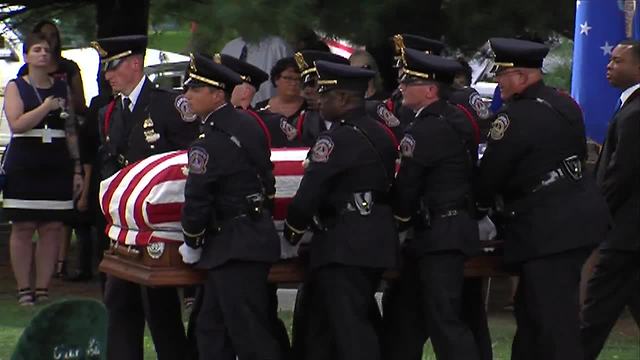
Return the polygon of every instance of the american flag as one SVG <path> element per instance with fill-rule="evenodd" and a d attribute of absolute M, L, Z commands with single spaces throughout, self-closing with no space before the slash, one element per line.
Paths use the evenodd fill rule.
<path fill-rule="evenodd" d="M 101 209 L 107 221 L 106 233 L 111 239 L 127 245 L 145 246 L 152 242 L 183 241 L 183 236 L 180 221 L 181 210 L 184 202 L 184 187 L 186 182 L 188 157 L 186 151 L 175 151 L 151 156 L 124 168 L 100 184 L 100 201 Z M 274 220 L 279 229 L 286 215 L 287 207 L 298 188 L 303 174 L 302 162 L 306 159 L 308 149 L 299 148 L 295 149 L 272 149 L 271 159 L 274 164 L 274 174 L 276 178 L 276 192 Z"/>

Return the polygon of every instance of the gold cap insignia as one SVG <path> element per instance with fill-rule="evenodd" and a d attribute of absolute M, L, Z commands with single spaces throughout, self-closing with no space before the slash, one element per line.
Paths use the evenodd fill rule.
<path fill-rule="evenodd" d="M 194 53 L 190 53 L 190 65 L 189 63 L 190 72 L 195 73 L 197 73 L 197 69 L 195 63 L 195 58 L 193 54 Z"/>
<path fill-rule="evenodd" d="M 404 46 L 404 41 L 402 35 L 398 34 L 397 34 L 393 36 L 393 40 L 396 54 L 401 54 L 404 52 L 405 44 Z"/>
<path fill-rule="evenodd" d="M 306 62 L 303 55 L 299 52 L 295 52 L 294 57 L 300 71 L 304 71 L 305 69 L 309 68 L 309 66 Z"/>
<path fill-rule="evenodd" d="M 99 43 L 100 42 L 95 41 L 91 41 L 90 43 L 90 47 L 94 48 L 98 53 L 101 58 L 103 58 L 107 56 L 108 54 L 108 52 L 103 49 Z"/>
<path fill-rule="evenodd" d="M 216 53 L 215 55 L 214 53 L 213 60 L 214 62 L 220 64 L 222 64 L 221 56 L 220 53 Z"/>
<path fill-rule="evenodd" d="M 150 117 L 146 119 L 145 119 L 143 123 L 143 128 L 151 128 L 155 125 Z"/>

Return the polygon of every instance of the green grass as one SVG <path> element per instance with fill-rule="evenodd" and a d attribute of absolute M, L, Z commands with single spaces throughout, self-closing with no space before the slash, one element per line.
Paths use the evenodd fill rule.
<path fill-rule="evenodd" d="M 35 313 L 43 306 L 36 306 L 32 308 L 25 308 L 18 306 L 13 296 L 3 293 L 0 297 L 0 360 L 8 360 L 12 354 L 14 346 L 17 342 L 24 328 Z M 625 315 L 615 328 L 599 360 L 640 360 L 640 336 L 636 327 L 629 315 Z M 510 358 L 510 347 L 515 329 L 515 325 L 511 314 L 504 312 L 500 312 L 490 315 L 490 324 L 495 360 L 505 360 Z M 147 330 L 145 341 L 145 360 L 152 360 L 156 358 L 150 335 Z M 292 315 L 291 311 L 284 311 L 279 314 L 290 329 Z M 424 360 L 435 360 L 430 343 L 425 346 Z M 62 299 L 54 294 L 54 300 Z"/>
<path fill-rule="evenodd" d="M 188 50 L 189 42 L 191 38 L 191 33 L 187 30 L 182 30 L 178 31 L 165 31 L 149 34 L 149 47 L 161 50 L 180 53 L 184 53 Z"/>

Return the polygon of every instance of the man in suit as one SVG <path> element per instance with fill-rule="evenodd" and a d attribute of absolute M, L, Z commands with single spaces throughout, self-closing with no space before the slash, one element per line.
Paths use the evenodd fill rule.
<path fill-rule="evenodd" d="M 186 148 L 198 135 L 198 122 L 188 114 L 180 112 L 179 100 L 171 93 L 155 88 L 143 73 L 143 63 L 147 42 L 147 36 L 135 35 L 99 39 L 91 45 L 99 52 L 102 70 L 116 97 L 99 111 L 98 123 L 100 138 L 99 158 L 101 180 L 109 177 L 125 166 L 154 154 Z M 109 275 L 105 283 L 104 302 L 108 311 L 107 354 L 109 359 L 141 360 L 143 356 L 143 343 L 145 320 L 148 324 L 159 359 L 175 359 L 188 357 L 185 333 L 178 294 L 176 288 L 154 288 L 146 287 Z"/>
<path fill-rule="evenodd" d="M 477 197 L 481 207 L 489 207 L 498 195 L 502 197 L 504 206 L 499 207 L 506 218 L 504 237 L 504 261 L 511 266 L 520 278 L 514 304 L 517 329 L 512 349 L 512 359 L 583 359 L 579 322 L 579 282 L 583 263 L 605 234 L 610 223 L 606 203 L 592 179 L 583 175 L 582 169 L 586 158 L 586 140 L 582 113 L 572 98 L 544 85 L 541 69 L 543 60 L 549 50 L 544 44 L 516 39 L 494 38 L 488 41 L 495 56 L 494 61 L 497 80 L 505 103 L 493 122 L 487 147 L 481 162 L 477 182 Z"/>
<path fill-rule="evenodd" d="M 623 90 L 617 105 L 615 114 L 610 124 L 606 140 L 596 167 L 596 180 L 605 196 L 614 221 L 614 226 L 607 234 L 605 240 L 599 248 L 599 260 L 587 287 L 587 295 L 582 314 L 582 338 L 586 360 L 596 359 L 614 325 L 625 306 L 629 306 L 638 321 L 637 310 L 640 306 L 640 130 L 640 43 L 636 41 L 623 41 L 614 48 L 607 69 L 607 78 L 612 86 Z"/>

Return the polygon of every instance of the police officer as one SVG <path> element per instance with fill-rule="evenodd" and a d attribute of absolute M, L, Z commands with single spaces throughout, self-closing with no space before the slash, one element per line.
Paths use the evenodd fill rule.
<path fill-rule="evenodd" d="M 374 75 L 373 71 L 322 61 L 315 61 L 322 96 L 320 110 L 325 119 L 334 123 L 329 131 L 319 136 L 309 153 L 307 167 L 299 188 L 289 207 L 284 232 L 285 238 L 296 244 L 306 228 L 313 224 L 314 232 L 309 251 L 309 272 L 305 283 L 314 293 L 310 306 L 314 309 L 307 334 L 314 340 L 307 343 L 305 359 L 380 359 L 379 340 L 370 316 L 373 298 L 383 270 L 396 266 L 397 250 L 397 239 L 388 193 L 393 178 L 396 150 L 383 125 L 369 118 L 364 110 L 364 95 L 368 82 Z"/>
<path fill-rule="evenodd" d="M 472 76 L 472 70 L 467 61 L 460 56 L 457 60 L 461 66 L 455 77 L 450 95 L 448 100 L 453 104 L 461 107 L 472 123 L 474 127 L 474 137 L 477 143 L 485 143 L 490 126 L 491 116 L 492 115 L 488 105 L 484 102 L 480 94 L 471 86 Z"/>
<path fill-rule="evenodd" d="M 413 226 L 415 235 L 405 246 L 405 254 L 416 281 L 418 314 L 422 313 L 422 317 L 415 320 L 427 325 L 437 359 L 478 359 L 478 351 L 469 327 L 462 319 L 461 310 L 465 258 L 479 251 L 478 229 L 473 212 L 472 177 L 477 147 L 468 128 L 468 123 L 463 112 L 446 101 L 447 92 L 459 67 L 457 62 L 411 49 L 404 49 L 403 58 L 404 68 L 399 87 L 403 94 L 403 105 L 416 111 L 416 119 L 408 126 L 400 145 L 402 160 L 393 193 L 395 214 L 403 229 Z M 393 337 L 400 335 L 388 333 L 385 339 L 385 350 L 387 358 L 396 358 L 401 349 L 396 350 Z"/>
<path fill-rule="evenodd" d="M 136 35 L 99 39 L 91 45 L 99 52 L 102 70 L 114 93 L 118 94 L 110 104 L 100 110 L 99 118 L 100 146 L 99 152 L 101 178 L 105 179 L 128 164 L 158 153 L 187 148 L 188 144 L 197 137 L 198 123 L 179 111 L 175 96 L 168 92 L 155 88 L 143 73 L 143 61 L 148 37 Z M 104 300 L 108 312 L 107 347 L 109 359 L 142 359 L 145 318 L 149 326 L 157 354 L 158 359 L 172 359 L 188 357 L 178 294 L 176 288 L 150 288 L 141 286 L 108 274 L 105 287 Z"/>
<path fill-rule="evenodd" d="M 202 302 L 196 326 L 198 352 L 201 358 L 224 359 L 282 359 L 282 353 L 274 332 L 267 279 L 270 266 L 280 258 L 279 240 L 269 210 L 264 206 L 268 191 L 267 184 L 273 184 L 266 138 L 257 124 L 246 113 L 236 110 L 228 101 L 235 86 L 243 83 L 240 75 L 206 57 L 192 54 L 188 78 L 184 84 L 191 110 L 204 119 L 206 130 L 189 149 L 188 171 L 182 220 L 185 243 L 179 248 L 185 263 L 197 263 L 196 267 L 207 271 Z"/>
<path fill-rule="evenodd" d="M 268 145 L 271 146 L 272 136 L 264 121 L 260 115 L 254 111 L 250 105 L 257 90 L 263 82 L 268 81 L 268 74 L 253 65 L 246 62 L 225 54 L 214 54 L 213 61 L 222 64 L 240 75 L 243 81 L 241 84 L 235 86 L 231 95 L 230 101 L 236 108 L 241 109 L 253 117 L 263 130 L 268 141 Z M 278 306 L 277 289 L 277 284 L 270 284 L 270 292 L 271 296 L 270 303 L 272 307 L 270 314 L 274 316 L 273 320 L 277 330 L 277 336 L 284 354 L 289 353 L 290 344 L 285 324 L 277 317 Z M 275 193 L 270 193 L 266 195 L 268 196 L 270 206 L 275 198 Z M 272 206 L 268 210 L 273 211 Z"/>
<path fill-rule="evenodd" d="M 400 77 L 402 72 L 403 66 L 402 55 L 405 48 L 410 48 L 421 51 L 428 54 L 439 55 L 444 50 L 445 44 L 439 41 L 412 34 L 396 34 L 391 39 L 394 46 L 394 58 L 393 67 L 398 70 L 398 77 Z M 385 102 L 387 109 L 393 113 L 400 121 L 400 131 L 393 131 L 401 140 L 404 128 L 414 120 L 414 113 L 411 109 L 402 106 L 402 93 L 397 88 Z"/>
<path fill-rule="evenodd" d="M 478 203 L 487 208 L 498 194 L 502 199 L 500 209 L 508 218 L 505 228 L 504 261 L 512 266 L 520 278 L 514 304 L 517 329 L 512 348 L 512 359 L 583 359 L 580 341 L 578 291 L 582 264 L 607 231 L 609 216 L 606 204 L 591 178 L 583 176 L 582 169 L 586 156 L 585 130 L 581 111 L 572 98 L 544 85 L 540 67 L 549 49 L 543 44 L 522 40 L 499 38 L 493 38 L 488 41 L 495 56 L 496 77 L 505 103 L 492 125 L 488 145 L 480 164 L 478 184 Z"/>
<path fill-rule="evenodd" d="M 309 147 L 313 145 L 316 139 L 321 133 L 326 131 L 332 126 L 332 122 L 323 119 L 319 110 L 319 105 L 320 97 L 318 92 L 317 75 L 315 61 L 321 60 L 341 64 L 349 64 L 349 61 L 343 57 L 326 51 L 310 50 L 303 50 L 294 54 L 294 58 L 301 73 L 303 84 L 303 95 L 307 104 L 307 108 L 299 115 L 296 125 L 301 140 L 303 145 Z"/>

